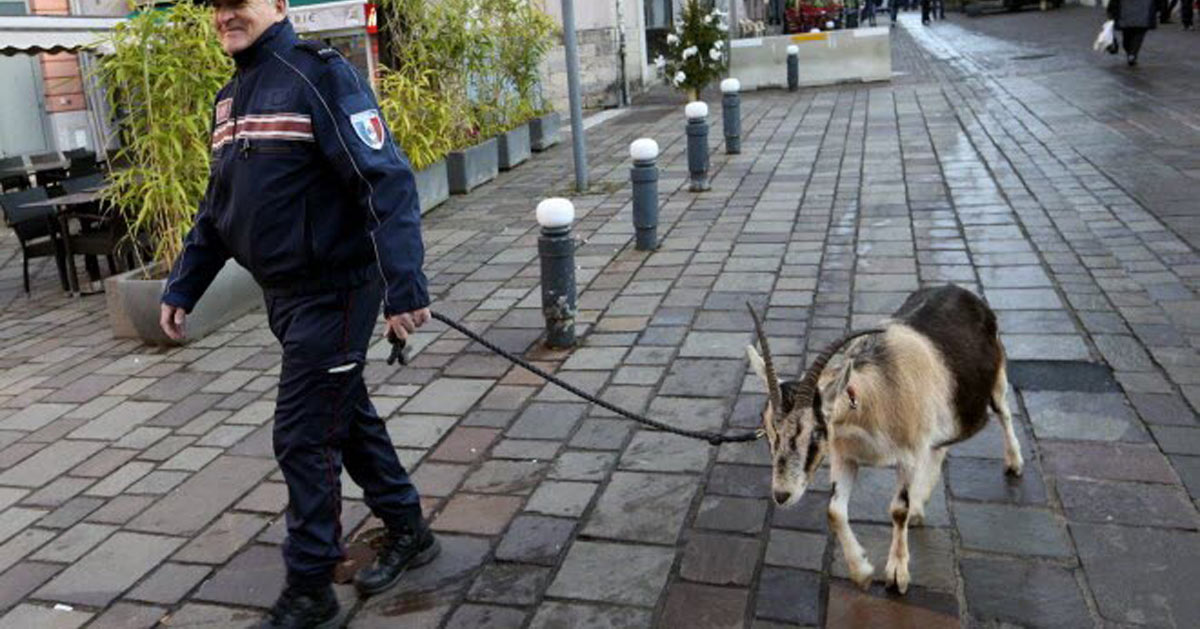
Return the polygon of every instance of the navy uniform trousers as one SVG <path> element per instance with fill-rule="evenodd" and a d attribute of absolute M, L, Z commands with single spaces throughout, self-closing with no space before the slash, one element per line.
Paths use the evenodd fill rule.
<path fill-rule="evenodd" d="M 362 375 L 367 348 L 380 312 L 381 296 L 377 281 L 356 288 L 306 295 L 278 296 L 268 293 L 266 299 L 270 328 L 283 347 L 283 359 L 274 420 L 274 452 L 288 485 L 289 505 L 286 513 L 288 534 L 283 551 L 290 584 L 315 585 L 330 582 L 333 569 L 343 556 L 340 520 L 341 494 L 340 478 L 343 464 L 354 482 L 362 488 L 367 506 L 392 529 L 401 530 L 411 525 L 420 514 L 419 495 L 397 457 L 384 424 L 371 404 Z"/>

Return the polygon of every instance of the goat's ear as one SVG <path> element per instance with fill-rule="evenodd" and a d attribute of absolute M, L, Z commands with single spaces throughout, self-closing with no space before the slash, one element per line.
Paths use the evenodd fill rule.
<path fill-rule="evenodd" d="M 843 364 L 838 366 L 834 376 L 822 389 L 823 393 L 822 408 L 827 416 L 831 416 L 833 412 L 835 403 L 846 389 L 851 386 L 850 382 L 853 369 L 849 360 Z"/>
<path fill-rule="evenodd" d="M 765 369 L 765 363 L 753 345 L 746 346 L 746 354 L 753 369 L 765 385 L 769 386 Z"/>

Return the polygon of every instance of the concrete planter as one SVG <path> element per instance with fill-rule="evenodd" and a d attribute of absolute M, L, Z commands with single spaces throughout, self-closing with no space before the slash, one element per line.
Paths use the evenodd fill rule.
<path fill-rule="evenodd" d="M 561 118 L 557 112 L 551 112 L 543 116 L 531 120 L 529 126 L 532 151 L 539 152 L 546 150 L 560 141 Z"/>
<path fill-rule="evenodd" d="M 499 168 L 503 170 L 509 170 L 528 159 L 531 154 L 530 129 L 528 124 L 523 124 L 498 136 Z"/>
<path fill-rule="evenodd" d="M 447 200 L 450 195 L 446 161 L 442 159 L 421 170 L 413 170 L 419 199 L 421 213 L 424 214 Z"/>
<path fill-rule="evenodd" d="M 733 40 L 730 45 L 730 76 L 738 78 L 743 90 L 787 86 L 787 46 L 792 45 L 798 46 L 799 86 L 827 85 L 848 82 L 865 82 L 890 80 L 892 71 L 890 40 L 890 28 L 878 27 Z"/>
<path fill-rule="evenodd" d="M 107 278 L 105 284 L 107 308 L 110 324 L 115 338 L 137 338 L 151 345 L 175 345 L 180 343 L 168 338 L 159 326 L 160 300 L 166 279 L 144 279 L 143 271 L 139 269 Z M 264 303 L 262 291 L 248 271 L 232 260 L 225 265 L 186 320 L 186 342 L 201 338 Z"/>
<path fill-rule="evenodd" d="M 499 166 L 498 141 L 494 137 L 464 150 L 449 153 L 446 159 L 448 171 L 449 189 L 452 194 L 466 194 L 476 187 L 493 179 L 498 175 Z"/>

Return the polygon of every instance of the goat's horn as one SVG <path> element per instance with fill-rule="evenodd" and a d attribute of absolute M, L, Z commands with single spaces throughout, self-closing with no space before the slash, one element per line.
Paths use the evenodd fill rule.
<path fill-rule="evenodd" d="M 797 389 L 796 399 L 805 403 L 811 401 L 816 391 L 818 380 L 827 363 L 847 344 L 854 339 L 865 335 L 884 332 L 884 329 L 872 328 L 864 330 L 855 331 L 838 339 L 824 348 L 806 371 Z"/>
<path fill-rule="evenodd" d="M 762 357 L 764 364 L 770 401 L 775 414 L 780 416 L 783 412 L 782 395 L 778 378 L 773 363 L 768 341 L 762 326 L 761 320 L 752 305 L 747 300 L 747 306 L 752 317 L 758 341 L 762 351 Z"/>

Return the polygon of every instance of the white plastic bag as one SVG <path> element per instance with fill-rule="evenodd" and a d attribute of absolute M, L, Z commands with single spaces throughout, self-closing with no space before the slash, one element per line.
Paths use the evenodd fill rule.
<path fill-rule="evenodd" d="M 1114 41 L 1114 24 L 1113 20 L 1108 20 L 1103 25 L 1093 45 L 1093 49 L 1097 51 L 1103 51 L 1112 45 Z"/>

